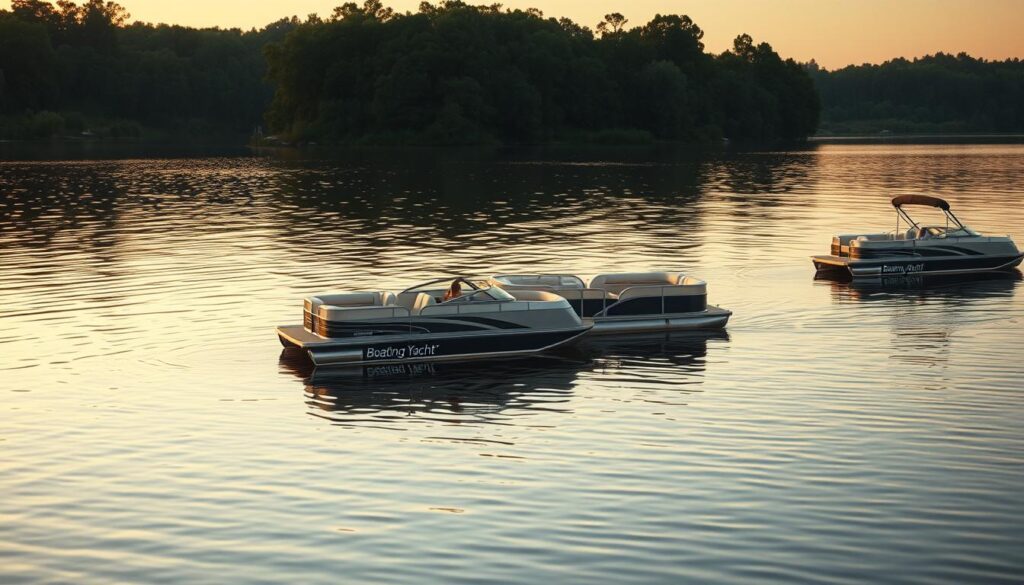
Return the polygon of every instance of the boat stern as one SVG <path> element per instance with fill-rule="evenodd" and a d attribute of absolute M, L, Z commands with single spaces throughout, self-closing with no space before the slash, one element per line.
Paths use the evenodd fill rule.
<path fill-rule="evenodd" d="M 843 257 L 836 255 L 816 255 L 810 257 L 818 272 L 845 272 L 852 273 L 851 265 L 851 259 L 848 257 Z"/>

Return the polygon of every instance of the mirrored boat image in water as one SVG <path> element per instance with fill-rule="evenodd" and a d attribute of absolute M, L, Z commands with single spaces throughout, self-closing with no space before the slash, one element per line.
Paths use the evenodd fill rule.
<path fill-rule="evenodd" d="M 551 412 L 562 408 L 581 379 L 599 372 L 623 370 L 639 389 L 653 383 L 664 392 L 664 380 L 672 380 L 673 393 L 688 394 L 700 391 L 709 344 L 726 342 L 730 339 L 723 330 L 695 332 L 638 334 L 622 337 L 589 337 L 581 342 L 540 355 L 482 361 L 464 361 L 370 364 L 352 367 L 319 367 L 309 361 L 302 349 L 291 347 L 282 350 L 279 360 L 280 371 L 301 381 L 312 414 L 342 425 L 402 423 L 406 417 L 434 418 L 439 421 L 469 423 L 508 422 L 510 415 L 523 415 L 535 411 Z"/>
<path fill-rule="evenodd" d="M 553 293 L 565 298 L 584 322 L 593 324 L 592 335 L 602 335 L 649 332 L 724 328 L 733 312 L 707 303 L 707 282 L 684 274 L 671 272 L 646 272 L 642 273 L 619 273 L 598 275 L 588 282 L 577 276 L 569 274 L 503 274 L 490 277 L 491 284 L 514 293 L 521 291 L 540 291 Z"/>
<path fill-rule="evenodd" d="M 351 367 L 316 367 L 296 349 L 284 349 L 279 360 L 281 370 L 292 374 L 301 382 L 312 414 L 339 424 L 400 423 L 406 417 L 415 415 L 421 419 L 434 417 L 443 422 L 492 422 L 505 410 L 526 411 L 541 409 L 549 412 L 567 401 L 580 374 L 594 368 L 591 360 L 575 351 L 563 350 L 550 354 L 487 360 L 376 364 Z"/>
<path fill-rule="evenodd" d="M 1019 265 L 1024 257 L 1009 236 L 985 236 L 963 224 L 950 209 L 949 203 L 940 198 L 923 195 L 902 195 L 891 200 L 897 214 L 896 230 L 883 233 L 838 235 L 833 237 L 830 255 L 813 256 L 812 260 L 818 272 L 848 272 L 853 278 L 898 276 L 917 274 L 964 274 L 1011 269 Z M 923 225 L 912 218 L 905 210 L 905 206 L 921 206 L 939 209 L 945 214 L 945 225 Z M 905 231 L 900 228 L 904 221 L 909 227 Z"/>
<path fill-rule="evenodd" d="M 815 280 L 831 287 L 833 297 L 839 301 L 851 300 L 868 302 L 889 300 L 894 298 L 911 299 L 916 298 L 947 299 L 953 303 L 961 305 L 976 301 L 1011 296 L 1024 277 L 1018 269 L 1002 270 L 972 274 L 937 275 L 921 274 L 898 276 L 853 278 L 845 273 L 816 273 Z"/>
<path fill-rule="evenodd" d="M 382 364 L 521 356 L 543 352 L 573 341 L 588 331 L 594 325 L 583 322 L 566 299 L 551 292 L 526 290 L 508 292 L 487 282 L 463 277 L 447 277 L 428 281 L 395 294 L 385 291 L 348 292 L 316 295 L 305 299 L 303 325 L 278 326 L 277 333 L 283 346 L 303 349 L 315 365 Z M 460 292 L 448 298 L 454 288 Z"/>

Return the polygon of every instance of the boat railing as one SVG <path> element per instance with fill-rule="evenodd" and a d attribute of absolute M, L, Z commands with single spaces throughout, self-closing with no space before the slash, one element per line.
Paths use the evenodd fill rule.
<path fill-rule="evenodd" d="M 598 288 L 573 289 L 552 291 L 565 298 L 571 303 L 578 302 L 581 316 L 605 316 L 610 308 L 628 301 L 643 298 L 657 298 L 658 312 L 662 314 L 669 312 L 666 299 L 678 296 L 695 296 L 706 295 L 706 282 L 693 278 L 692 281 L 679 284 L 650 285 L 646 284 L 629 287 L 624 289 L 618 294 Z M 601 302 L 599 310 L 587 310 L 586 301 L 597 301 Z"/>
<path fill-rule="evenodd" d="M 591 288 L 576 288 L 558 289 L 551 287 L 539 286 L 535 289 L 542 290 L 561 296 L 571 303 L 575 301 L 580 303 L 580 316 L 587 316 L 584 303 L 587 300 L 601 300 L 601 310 L 594 314 L 602 313 L 611 305 L 618 301 L 618 296 L 603 289 Z"/>

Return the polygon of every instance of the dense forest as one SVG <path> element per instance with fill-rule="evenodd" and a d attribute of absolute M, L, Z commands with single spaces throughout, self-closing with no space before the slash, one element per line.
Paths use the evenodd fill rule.
<path fill-rule="evenodd" d="M 11 11 L 0 12 L 0 136 L 23 137 L 93 133 L 100 125 L 108 135 L 133 135 L 143 127 L 203 133 L 220 130 L 250 131 L 263 121 L 286 140 L 439 144 L 533 142 L 564 138 L 591 140 L 705 140 L 794 141 L 815 132 L 819 103 L 809 75 L 795 62 L 781 59 L 770 46 L 741 35 L 732 51 L 716 56 L 704 52 L 701 29 L 686 16 L 657 16 L 644 26 L 629 28 L 623 15 L 611 14 L 593 30 L 564 19 L 545 18 L 539 10 L 505 10 L 498 5 L 478 7 L 451 0 L 435 6 L 424 2 L 417 13 L 396 14 L 376 0 L 338 6 L 329 18 L 285 19 L 258 31 L 202 29 L 128 22 L 128 13 L 116 3 L 91 0 L 80 5 L 67 1 L 13 0 Z"/>
<path fill-rule="evenodd" d="M 828 71 L 780 57 L 769 45 L 740 34 L 730 51 L 714 55 L 705 50 L 702 30 L 686 15 L 658 15 L 642 26 L 631 26 L 622 14 L 612 13 L 591 29 L 568 20 L 546 17 L 538 10 L 509 10 L 500 5 L 472 6 L 457 0 L 421 4 L 416 13 L 396 13 L 376 0 L 340 5 L 329 17 L 285 18 L 258 30 L 202 29 L 132 22 L 126 9 L 111 1 L 13 0 L 10 10 L 0 10 L 0 139 L 136 137 L 210 138 L 224 135 L 242 141 L 258 128 L 266 129 L 267 141 L 408 144 L 522 143 L 559 141 L 648 142 L 652 140 L 767 143 L 799 141 L 816 132 L 820 117 L 825 134 L 932 132 L 1024 132 L 1024 64 L 1018 59 L 996 62 L 946 54 Z"/>
<path fill-rule="evenodd" d="M 830 72 L 822 70 L 811 63 L 808 68 L 820 93 L 823 105 L 822 131 L 833 134 L 900 133 L 1024 133 L 1024 60 L 987 61 L 974 58 L 962 53 L 955 56 L 941 53 L 911 61 L 900 58 L 877 65 L 850 66 Z"/>
<path fill-rule="evenodd" d="M 260 121 L 274 90 L 264 81 L 266 68 L 262 47 L 281 39 L 299 23 L 288 18 L 256 31 L 202 29 L 139 23 L 127 24 L 130 15 L 118 3 L 90 0 L 80 5 L 64 0 L 54 4 L 39 0 L 13 0 L 11 11 L 0 11 L 0 138 L 30 138 L 57 135 L 138 136 L 145 128 L 179 136 L 208 136 L 212 133 L 248 134 Z"/>
<path fill-rule="evenodd" d="M 790 141 L 803 139 L 816 130 L 820 105 L 810 77 L 796 62 L 782 59 L 767 43 L 755 44 L 748 35 L 736 38 L 734 50 L 714 57 L 703 50 L 703 31 L 686 16 L 658 15 L 643 26 L 629 28 L 622 14 L 609 14 L 594 32 L 567 19 L 545 18 L 539 10 L 508 10 L 498 6 L 472 6 L 453 0 L 435 6 L 424 2 L 417 13 L 397 14 L 376 0 L 368 0 L 361 6 L 349 3 L 337 8 L 331 18 L 306 21 L 279 43 L 268 46 L 266 53 L 276 92 L 267 117 L 271 129 L 292 137 L 320 140 L 451 143 L 544 141 L 575 136 L 619 140 L 638 136 L 669 140 L 698 141 L 725 138 L 746 141 Z"/>

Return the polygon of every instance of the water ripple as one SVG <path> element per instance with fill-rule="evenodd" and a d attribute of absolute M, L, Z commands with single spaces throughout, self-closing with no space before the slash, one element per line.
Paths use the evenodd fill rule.
<path fill-rule="evenodd" d="M 341 155 L 222 156 L 112 160 L 0 162 L 0 417 L 1 557 L 5 581 L 252 582 L 420 582 L 709 583 L 1018 582 L 1024 538 L 1021 325 L 1024 320 L 1019 273 L 971 280 L 853 284 L 814 280 L 808 256 L 826 250 L 832 232 L 889 227 L 888 196 L 924 191 L 947 198 L 976 229 L 1024 238 L 1020 186 L 1024 177 L 1024 146 L 838 145 L 795 151 L 704 156 L 647 150 L 508 153 L 362 151 Z M 397 289 L 444 272 L 572 271 L 584 275 L 659 268 L 683 270 L 709 280 L 711 301 L 736 311 L 727 334 L 595 340 L 550 356 L 507 362 L 319 370 L 275 343 L 272 326 L 297 321 L 302 295 L 336 289 Z"/>

